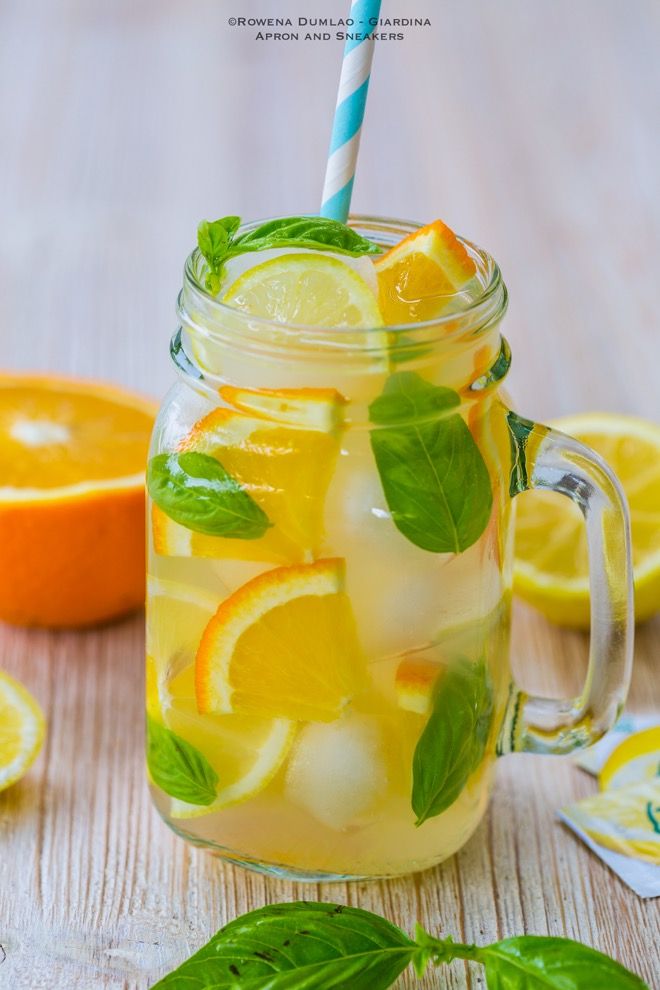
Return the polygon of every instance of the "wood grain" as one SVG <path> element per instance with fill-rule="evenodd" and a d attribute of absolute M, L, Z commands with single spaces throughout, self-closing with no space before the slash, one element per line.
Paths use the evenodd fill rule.
<path fill-rule="evenodd" d="M 160 396 L 172 378 L 166 351 L 181 268 L 199 218 L 237 211 L 248 216 L 315 210 L 319 199 L 341 44 L 262 44 L 226 23 L 229 15 L 344 14 L 345 2 L 244 0 L 117 0 L 112 4 L 6 0 L 0 6 L 0 360 L 9 367 L 53 369 L 112 379 Z M 512 297 L 506 329 L 515 356 L 510 382 L 519 409 L 536 419 L 596 407 L 660 418 L 657 267 L 660 250 L 660 147 L 658 136 L 660 9 L 655 0 L 531 3 L 527 0 L 414 0 L 404 13 L 432 18 L 433 27 L 378 47 L 354 201 L 356 211 L 425 218 L 438 215 L 490 248 L 502 265 Z M 0 796 L 0 984 L 18 990 L 142 990 L 208 938 L 224 920 L 265 902 L 304 896 L 361 904 L 410 927 L 416 918 L 432 928 L 479 941 L 522 931 L 564 933 L 614 954 L 657 988 L 660 939 L 657 902 L 640 901 L 554 819 L 558 806 L 592 791 L 595 784 L 567 760 L 515 756 L 502 761 L 491 811 L 475 836 L 452 861 L 422 876 L 380 883 L 311 888 L 269 881 L 224 865 L 175 839 L 150 806 L 142 773 L 142 619 L 136 616 L 102 630 L 58 635 L 2 628 L 0 664 L 27 684 L 46 708 L 50 729 L 43 754 L 25 781 Z M 522 682 L 545 691 L 567 691 L 579 681 L 588 649 L 584 636 L 561 631 L 519 606 L 513 648 Z M 630 708 L 641 711 L 659 707 L 660 620 L 639 630 Z M 454 990 L 484 986 L 478 974 L 454 963 L 444 985 Z M 442 985 L 432 974 L 420 986 Z"/>

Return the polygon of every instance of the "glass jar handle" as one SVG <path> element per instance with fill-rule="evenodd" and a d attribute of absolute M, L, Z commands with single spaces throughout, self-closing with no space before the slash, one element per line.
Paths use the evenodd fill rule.
<path fill-rule="evenodd" d="M 603 460 L 585 445 L 559 432 L 524 419 L 511 412 L 508 416 L 512 453 L 510 488 L 511 498 L 524 490 L 539 489 L 558 492 L 572 499 L 580 508 L 586 523 L 589 560 L 591 631 L 588 671 L 582 693 L 574 699 L 553 699 L 528 695 L 513 685 L 498 745 L 499 754 L 518 751 L 552 754 L 564 754 L 593 744 L 614 724 L 624 704 L 631 676 L 633 645 L 633 590 L 629 516 L 626 502 L 618 480 Z"/>

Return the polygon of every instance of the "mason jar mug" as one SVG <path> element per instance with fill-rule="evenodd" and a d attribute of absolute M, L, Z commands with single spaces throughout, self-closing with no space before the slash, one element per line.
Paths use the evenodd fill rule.
<path fill-rule="evenodd" d="M 601 459 L 582 444 L 512 412 L 502 387 L 511 360 L 500 330 L 507 294 L 499 269 L 487 252 L 464 242 L 477 267 L 477 290 L 432 322 L 363 330 L 288 326 L 249 315 L 215 300 L 203 287 L 203 259 L 194 251 L 186 264 L 171 352 L 178 378 L 157 419 L 149 462 L 149 565 L 147 619 L 147 764 L 153 799 L 162 817 L 179 835 L 232 861 L 273 874 L 305 879 L 368 878 L 424 870 L 454 853 L 475 830 L 487 806 L 496 756 L 515 751 L 564 754 L 594 742 L 614 723 L 625 698 L 631 667 L 631 565 L 627 514 L 618 483 Z M 514 509 L 517 494 L 530 488 L 557 491 L 575 501 L 584 515 L 590 555 L 592 624 L 589 667 L 583 691 L 570 700 L 530 697 L 511 680 L 509 649 Z M 360 232 L 388 248 L 417 227 L 396 220 L 353 219 Z"/>

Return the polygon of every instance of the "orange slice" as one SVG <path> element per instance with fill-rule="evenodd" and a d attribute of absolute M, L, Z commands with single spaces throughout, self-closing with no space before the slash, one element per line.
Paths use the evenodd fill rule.
<path fill-rule="evenodd" d="M 247 416 L 224 407 L 217 408 L 198 423 L 180 445 L 180 450 L 202 452 L 215 457 L 264 511 L 272 524 L 263 537 L 253 540 L 229 539 L 195 533 L 171 520 L 157 506 L 152 509 L 154 547 L 157 553 L 176 556 L 226 557 L 279 563 L 309 560 L 318 555 L 323 537 L 323 517 L 325 496 L 339 451 L 339 425 L 344 399 L 332 390 L 291 390 L 240 390 L 227 387 L 226 392 L 236 405 L 271 414 L 292 422 L 324 422 L 324 429 L 281 425 L 280 421 Z"/>
<path fill-rule="evenodd" d="M 223 602 L 205 629 L 196 657 L 196 692 L 199 711 L 203 713 L 250 712 L 295 720 L 330 721 L 337 718 L 362 685 L 364 664 L 349 600 L 344 590 L 344 561 L 339 559 L 326 559 L 311 564 L 277 568 L 255 577 Z"/>
<path fill-rule="evenodd" d="M 405 658 L 400 662 L 395 675 L 395 688 L 398 704 L 401 709 L 423 715 L 429 714 L 431 710 L 433 694 L 436 685 L 445 668 L 435 662 L 425 659 Z"/>
<path fill-rule="evenodd" d="M 430 320 L 441 315 L 455 294 L 465 288 L 476 273 L 476 265 L 463 244 L 440 219 L 412 233 L 374 262 L 379 284 L 379 306 L 386 324 L 402 324 Z"/>
<path fill-rule="evenodd" d="M 144 468 L 156 407 L 152 402 L 118 388 L 93 382 L 56 377 L 11 374 L 0 376 L 0 538 L 3 562 L 0 572 L 0 619 L 24 625 L 79 626 L 106 620 L 141 606 L 144 599 Z"/>
<path fill-rule="evenodd" d="M 341 428 L 346 400 L 337 390 L 330 388 L 292 388 L 270 389 L 249 389 L 226 385 L 220 388 L 220 395 L 228 404 L 243 412 L 268 419 L 278 424 L 331 432 Z"/>

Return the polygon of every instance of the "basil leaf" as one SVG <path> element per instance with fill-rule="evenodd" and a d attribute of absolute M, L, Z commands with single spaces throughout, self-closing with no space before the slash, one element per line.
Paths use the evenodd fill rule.
<path fill-rule="evenodd" d="M 291 246 L 333 251 L 351 255 L 372 255 L 381 253 L 381 249 L 374 243 L 363 237 L 350 227 L 336 220 L 315 216 L 313 217 L 291 217 L 272 220 L 242 234 L 234 241 L 232 252 L 237 253 Z"/>
<path fill-rule="evenodd" d="M 643 981 L 618 963 L 596 950 L 566 938 L 527 935 L 508 939 L 478 950 L 477 959 L 485 965 L 488 990 L 605 990 L 649 990 Z"/>
<path fill-rule="evenodd" d="M 413 782 L 411 804 L 419 825 L 450 807 L 459 796 L 472 772 L 477 769 L 484 755 L 490 729 L 493 709 L 492 688 L 486 664 L 482 661 L 476 664 L 465 661 L 449 669 L 440 680 L 434 698 L 433 710 L 419 739 L 413 757 Z"/>
<path fill-rule="evenodd" d="M 476 542 L 486 528 L 492 508 L 492 494 L 488 472 L 482 456 L 467 426 L 459 414 L 447 415 L 447 411 L 460 405 L 460 398 L 454 390 L 432 385 L 413 372 L 397 372 L 389 377 L 382 394 L 370 406 L 370 420 L 378 428 L 371 431 L 371 444 L 386 501 L 396 527 L 413 544 L 434 553 L 460 553 Z"/>
<path fill-rule="evenodd" d="M 202 805 L 209 805 L 216 799 L 218 776 L 203 754 L 185 740 L 147 716 L 147 763 L 150 775 L 156 784 L 166 793 L 191 804 Z"/>
<path fill-rule="evenodd" d="M 151 990 L 198 990 L 230 988 L 237 990 L 335 990 L 386 990 L 419 952 L 414 942 L 399 929 L 382 918 L 360 909 L 325 903 L 294 902 L 290 904 L 272 905 L 249 913 L 225 926 L 200 950 L 176 970 L 157 983 Z"/>
<path fill-rule="evenodd" d="M 173 520 L 193 530 L 207 535 L 243 539 L 259 539 L 271 525 L 266 514 L 215 457 L 200 452 L 190 451 L 179 454 L 158 454 L 149 461 L 147 472 L 147 487 L 152 500 Z"/>
<path fill-rule="evenodd" d="M 220 274 L 232 240 L 236 231 L 240 225 L 240 217 L 234 216 L 229 216 L 212 222 L 203 220 L 198 226 L 197 236 L 199 249 L 208 264 L 209 270 L 206 277 L 206 288 L 215 293 L 220 289 Z"/>

